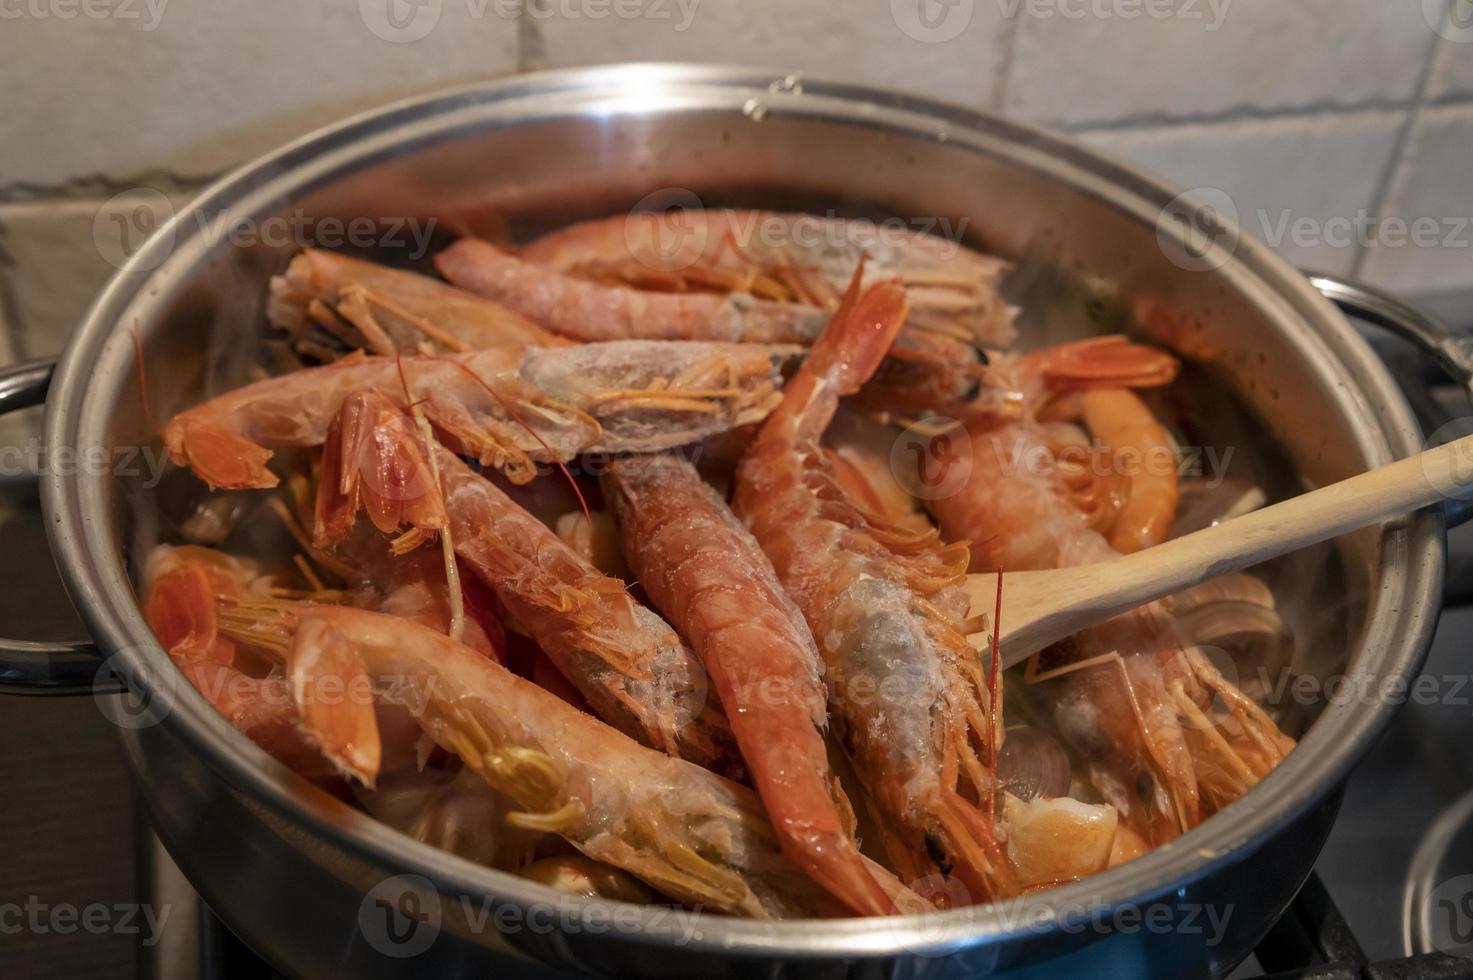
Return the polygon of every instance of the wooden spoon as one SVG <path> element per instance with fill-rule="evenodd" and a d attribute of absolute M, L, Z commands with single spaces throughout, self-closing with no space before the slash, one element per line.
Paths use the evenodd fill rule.
<path fill-rule="evenodd" d="M 1473 486 L 1473 435 L 1162 544 L 1106 562 L 1049 570 L 1006 572 L 1002 579 L 1001 654 L 1008 668 L 1057 641 L 1147 603 L 1208 580 L 1451 497 Z M 974 618 L 984 614 L 989 621 L 995 608 L 998 575 L 968 574 L 966 582 Z M 969 640 L 980 651 L 990 649 L 991 634 L 977 631 Z"/>

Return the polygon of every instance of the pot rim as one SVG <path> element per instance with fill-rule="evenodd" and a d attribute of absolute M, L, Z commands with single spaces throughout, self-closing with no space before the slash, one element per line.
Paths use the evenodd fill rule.
<path fill-rule="evenodd" d="M 86 397 L 99 375 L 99 361 L 116 364 L 133 342 L 123 314 L 159 274 L 186 269 L 202 223 L 190 217 L 244 210 L 272 184 L 289 178 L 297 191 L 345 171 L 498 121 L 516 121 L 518 110 L 546 118 L 568 113 L 667 112 L 690 108 L 740 110 L 748 98 L 764 98 L 770 111 L 897 130 L 911 137 L 939 137 L 988 153 L 1004 153 L 1065 177 L 1150 221 L 1179 194 L 1166 184 L 1049 130 L 959 106 L 801 75 L 802 95 L 780 90 L 789 74 L 758 69 L 670 64 L 633 64 L 532 73 L 400 101 L 315 131 L 222 176 L 180 211 L 115 275 L 92 305 L 58 365 L 47 403 L 45 442 L 52 459 L 61 447 L 102 444 L 108 410 Z M 1248 795 L 1182 837 L 1124 865 L 1076 882 L 1012 900 L 922 916 L 766 923 L 701 914 L 695 935 L 675 928 L 654 910 L 639 907 L 637 940 L 732 955 L 780 953 L 794 957 L 941 955 L 966 944 L 1040 934 L 1086 916 L 1158 897 L 1254 852 L 1258 841 L 1294 820 L 1336 786 L 1389 720 L 1395 706 L 1383 700 L 1372 706 L 1328 704 L 1292 754 Z M 145 625 L 121 554 L 107 533 L 105 474 L 66 474 L 49 467 L 40 481 L 48 536 L 64 582 L 85 623 L 118 672 L 168 706 L 164 721 L 238 791 L 377 866 L 429 878 L 443 891 L 530 905 L 569 901 L 552 890 L 420 844 L 313 787 L 240 735 L 187 683 L 172 691 L 178 672 Z M 1317 342 L 1354 383 L 1346 395 L 1357 407 L 1369 456 L 1384 463 L 1422 448 L 1418 427 L 1389 373 L 1344 317 L 1295 270 L 1256 241 L 1240 234 L 1233 255 L 1219 273 L 1247 279 L 1263 302 L 1275 302 L 1315 325 Z M 1433 508 L 1383 532 L 1381 587 L 1370 595 L 1360 647 L 1346 673 L 1408 677 L 1426 653 L 1440 600 L 1444 560 L 1443 517 Z M 574 899 L 568 907 L 580 910 L 607 903 Z"/>

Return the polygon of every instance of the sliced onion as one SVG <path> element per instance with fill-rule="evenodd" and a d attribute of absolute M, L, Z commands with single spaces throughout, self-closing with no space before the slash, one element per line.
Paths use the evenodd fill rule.
<path fill-rule="evenodd" d="M 1238 686 L 1255 699 L 1262 701 L 1281 673 L 1289 667 L 1293 659 L 1294 645 L 1292 632 L 1277 611 L 1273 594 L 1266 584 L 1252 575 L 1234 574 L 1208 581 L 1163 600 L 1163 605 L 1174 615 L 1183 640 L 1207 651 L 1218 651 L 1230 661 Z"/>
<path fill-rule="evenodd" d="M 1204 605 L 1178 618 L 1179 627 L 1185 639 L 1206 651 L 1220 651 L 1232 662 L 1238 687 L 1261 703 L 1293 660 L 1294 643 L 1292 633 L 1275 610 L 1255 603 L 1228 601 Z"/>
<path fill-rule="evenodd" d="M 1068 795 L 1072 766 L 1063 745 L 1051 734 L 1033 727 L 1020 725 L 1007 727 L 1002 748 L 998 756 L 998 773 L 1006 791 L 1025 802 L 1039 798 L 1050 798 Z"/>
<path fill-rule="evenodd" d="M 1262 489 L 1249 481 L 1233 478 L 1210 479 L 1196 478 L 1181 480 L 1177 514 L 1169 532 L 1168 538 L 1176 538 L 1214 525 L 1260 508 L 1266 503 L 1266 496 Z"/>
<path fill-rule="evenodd" d="M 1252 575 L 1240 573 L 1220 576 L 1168 597 L 1163 602 L 1167 610 L 1178 616 L 1184 616 L 1202 607 L 1220 603 L 1244 603 L 1274 610 L 1276 603 L 1272 590 L 1260 579 Z"/>
<path fill-rule="evenodd" d="M 504 815 L 513 807 L 470 770 L 462 770 L 456 774 L 430 769 L 417 773 L 406 773 L 381 779 L 376 789 L 354 788 L 358 801 L 371 816 L 414 839 L 476 862 L 492 866 L 514 845 L 504 827 Z"/>

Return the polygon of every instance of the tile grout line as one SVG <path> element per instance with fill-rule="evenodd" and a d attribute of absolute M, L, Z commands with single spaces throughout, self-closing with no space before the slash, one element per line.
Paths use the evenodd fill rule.
<path fill-rule="evenodd" d="M 166 169 L 152 169 L 124 177 L 115 177 L 100 173 L 78 176 L 54 185 L 23 181 L 0 185 L 0 206 L 74 200 L 103 199 L 125 193 L 148 189 L 157 190 L 166 193 L 171 190 L 188 193 L 197 192 L 218 178 L 223 171 L 206 175 L 182 175 Z"/>
<path fill-rule="evenodd" d="M 26 359 L 18 335 L 21 325 L 19 305 L 14 298 L 11 281 L 16 264 L 7 247 L 7 235 L 4 226 L 0 224 L 0 345 L 4 346 L 0 353 L 4 364 L 14 364 Z"/>
<path fill-rule="evenodd" d="M 1242 122 L 1266 122 L 1300 119 L 1316 116 L 1341 117 L 1380 112 L 1398 112 L 1420 107 L 1421 92 L 1407 100 L 1367 101 L 1353 104 L 1313 103 L 1279 109 L 1267 109 L 1244 105 L 1219 112 L 1175 115 L 1167 113 L 1147 114 L 1081 122 L 1062 123 L 1045 119 L 1038 120 L 1041 124 L 1073 132 L 1113 132 L 1134 129 L 1164 128 L 1171 126 L 1215 125 Z M 1438 107 L 1454 107 L 1473 104 L 1473 94 L 1457 94 L 1433 102 Z"/>
<path fill-rule="evenodd" d="M 516 39 L 517 45 L 516 72 L 521 73 L 538 70 L 545 66 L 545 48 L 540 29 L 529 12 L 528 5 L 537 0 L 519 0 Z"/>
<path fill-rule="evenodd" d="M 1003 38 L 1002 58 L 994 73 L 994 93 L 990 103 L 992 110 L 999 114 L 1005 114 L 1008 94 L 1023 26 L 1023 19 L 1017 17 L 1009 18 Z"/>
<path fill-rule="evenodd" d="M 1429 102 L 1428 96 L 1434 75 L 1445 45 L 1450 43 L 1435 32 L 1423 65 L 1415 100 L 1407 110 L 1391 154 L 1379 177 L 1376 192 L 1372 200 L 1371 211 L 1378 225 L 1384 218 L 1393 184 L 1408 156 L 1410 145 L 1416 126 Z M 1363 279 L 1365 267 L 1369 260 L 1371 251 L 1364 242 L 1357 242 L 1355 258 L 1351 266 L 1351 277 Z"/>

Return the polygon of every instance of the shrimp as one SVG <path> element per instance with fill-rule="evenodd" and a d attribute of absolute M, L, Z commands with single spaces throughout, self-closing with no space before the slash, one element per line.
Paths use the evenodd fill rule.
<path fill-rule="evenodd" d="M 587 514 L 580 510 L 560 514 L 553 526 L 561 540 L 602 573 L 618 578 L 630 578 L 623 555 L 618 530 L 613 517 L 607 511 L 593 511 Z"/>
<path fill-rule="evenodd" d="M 218 605 L 223 602 L 247 606 L 285 595 L 308 595 L 317 600 L 348 603 L 389 612 L 438 629 L 446 628 L 449 604 L 443 579 L 436 579 L 437 566 L 420 553 L 395 558 L 367 559 L 365 542 L 357 538 L 351 553 L 372 562 L 360 568 L 366 583 L 347 590 L 314 590 L 308 593 L 284 589 L 245 562 L 207 548 L 158 546 L 145 563 L 146 617 L 155 634 L 188 679 L 232 725 L 296 771 L 310 777 L 332 775 L 333 769 L 303 732 L 290 687 L 275 662 L 258 650 L 241 650 L 218 630 Z M 382 741 L 386 755 L 374 764 L 392 773 L 410 768 L 418 756 L 415 744 L 418 732 L 395 704 L 377 704 L 380 728 L 393 737 Z M 463 638 L 467 646 L 486 657 L 498 657 L 497 644 L 480 620 L 470 619 Z"/>
<path fill-rule="evenodd" d="M 1181 364 L 1172 354 L 1158 348 L 1132 343 L 1124 335 L 1112 334 L 1040 348 L 1024 354 L 999 354 L 989 366 L 982 393 L 967 414 L 967 420 L 1005 421 L 1025 416 L 1042 419 L 1049 416 L 1052 403 L 1077 393 L 1102 388 L 1143 388 L 1164 386 L 1177 378 Z"/>
<path fill-rule="evenodd" d="M 424 275 L 317 249 L 307 249 L 292 259 L 285 273 L 270 280 L 267 314 L 269 323 L 289 334 L 298 353 L 326 362 L 360 349 L 377 355 L 455 353 L 493 348 L 556 347 L 570 343 L 507 308 Z"/>
<path fill-rule="evenodd" d="M 504 630 L 496 617 L 472 604 L 452 602 L 452 589 L 464 588 L 461 582 L 448 582 L 440 555 L 422 547 L 401 555 L 392 554 L 379 536 L 354 535 L 350 540 L 351 547 L 339 550 L 356 558 L 356 568 L 365 576 L 366 582 L 346 598 L 344 604 L 389 614 L 447 634 L 457 629 L 456 638 L 464 646 L 489 659 L 502 662 L 506 642 Z M 422 769 L 427 747 L 409 709 L 391 699 L 380 699 L 375 707 L 383 748 L 382 771 L 395 774 Z M 457 618 L 457 607 L 469 605 L 469 612 Z"/>
<path fill-rule="evenodd" d="M 898 282 L 882 282 L 861 293 L 858 271 L 834 318 L 787 389 L 783 401 L 763 425 L 738 470 L 733 505 L 771 561 L 780 581 L 806 618 L 824 661 L 831 717 L 865 791 L 893 867 L 911 881 L 933 873 L 954 873 L 976 901 L 992 899 L 1016 892 L 995 821 L 998 785 L 993 768 L 1001 718 L 997 670 L 988 679 L 959 628 L 968 604 L 958 587 L 967 562 L 966 546 L 939 548 L 934 532 L 917 533 L 879 523 L 851 503 L 838 484 L 830 460 L 817 441 L 837 410 L 839 398 L 857 389 L 879 363 L 907 315 L 905 292 Z"/>
<path fill-rule="evenodd" d="M 476 239 L 463 239 L 436 255 L 436 266 L 449 282 L 474 294 L 505 304 L 560 334 L 582 340 L 604 342 L 629 339 L 773 343 L 809 342 L 822 328 L 827 316 L 820 307 L 758 299 L 745 294 L 724 297 L 703 293 L 669 294 L 596 284 L 523 259 Z"/>
<path fill-rule="evenodd" d="M 399 408 L 380 392 L 367 391 L 348 396 L 341 417 L 373 421 L 372 427 L 362 429 L 353 449 L 325 453 L 313 541 L 323 549 L 338 543 L 358 506 L 340 488 L 375 484 L 383 489 L 363 496 L 395 500 L 394 513 L 410 515 L 415 532 L 447 531 L 457 557 L 496 594 L 502 605 L 604 720 L 630 735 L 670 753 L 730 771 L 738 758 L 720 708 L 706 699 L 704 671 L 665 621 L 629 597 L 622 582 L 605 575 L 492 483 L 441 446 L 425 446 Z M 385 532 L 398 530 L 398 518 L 377 525 Z M 439 473 L 435 479 L 428 460 L 432 450 Z M 409 483 L 400 478 L 403 473 L 424 474 Z M 338 428 L 342 433 L 358 426 L 345 420 Z"/>
<path fill-rule="evenodd" d="M 1123 336 L 1111 335 L 1038 349 L 1028 354 L 1000 359 L 990 370 L 983 400 L 964 417 L 966 439 L 979 437 L 1001 445 L 1014 468 L 1037 467 L 1029 453 L 1044 453 L 1052 459 L 1046 468 L 1054 485 L 1086 516 L 1089 527 L 1107 535 L 1122 550 L 1132 550 L 1163 539 L 1176 513 L 1176 458 L 1169 438 L 1138 396 L 1125 389 L 1163 386 L 1175 379 L 1181 364 L 1165 351 L 1128 342 Z M 1043 440 L 1024 446 L 1011 442 L 1006 423 L 1024 417 L 1041 421 Z M 965 537 L 966 528 L 943 528 L 954 540 Z M 1025 536 L 1016 545 L 1027 550 L 1030 536 L 1021 522 L 1017 529 Z M 1073 424 L 1077 419 L 1089 426 L 1087 433 Z M 1034 536 L 1042 535 L 1045 527 L 1033 525 Z M 1090 444 L 1091 434 L 1103 445 Z M 973 521 L 966 527 L 986 527 Z"/>
<path fill-rule="evenodd" d="M 1204 772 L 1212 772 L 1209 805 L 1218 807 L 1245 791 L 1293 746 L 1267 715 L 1215 671 L 1199 652 L 1183 649 L 1169 616 L 1154 604 L 1085 631 L 1045 653 L 1053 669 L 1039 671 L 1034 660 L 1028 678 L 1035 683 L 1056 678 L 1063 689 L 1053 712 L 1062 735 L 1084 756 L 1092 783 L 1133 833 L 1153 846 L 1195 826 L 1203 817 Z M 967 420 L 963 441 L 968 478 L 960 492 L 926 501 L 946 539 L 970 544 L 973 570 L 1026 570 L 1105 562 L 1118 554 L 1070 500 L 1042 427 L 1023 404 L 1021 417 L 1004 421 L 980 416 Z M 1112 389 L 1161 375 L 1146 348 L 1137 348 L 1134 356 L 1115 349 L 1109 360 L 1056 383 Z M 1230 718 L 1223 724 L 1208 718 L 1204 709 L 1211 693 L 1229 706 Z"/>
<path fill-rule="evenodd" d="M 236 489 L 272 487 L 278 478 L 267 468 L 272 446 L 314 447 L 323 443 L 329 426 L 349 394 L 369 388 L 414 403 L 455 448 L 505 471 L 514 482 L 528 482 L 536 475 L 536 462 L 565 461 L 584 451 L 639 452 L 667 449 L 759 420 L 780 400 L 780 365 L 790 351 L 760 345 L 632 341 L 561 348 L 503 348 L 458 355 L 393 358 L 350 356 L 335 363 L 261 381 L 227 393 L 174 416 L 161 432 L 173 462 L 188 466 L 213 487 Z"/>
<path fill-rule="evenodd" d="M 616 459 L 603 477 L 603 486 L 623 532 L 626 558 L 650 597 L 698 652 L 730 717 L 732 730 L 776 831 L 783 853 L 834 896 L 859 914 L 880 915 L 891 913 L 898 882 L 877 880 L 875 866 L 863 858 L 854 839 L 850 805 L 829 766 L 822 729 L 827 726 L 820 656 L 802 614 L 784 593 L 760 547 L 689 462 L 669 455 Z"/>
<path fill-rule="evenodd" d="M 240 668 L 250 665 L 237 658 L 236 644 L 220 632 L 216 596 L 263 590 L 263 579 L 246 564 L 206 548 L 158 546 L 145 561 L 145 617 L 154 634 L 187 679 L 232 726 L 287 766 L 309 777 L 329 776 L 334 770 L 297 726 L 298 716 L 287 681 L 278 675 L 256 676 Z"/>
<path fill-rule="evenodd" d="M 832 309 L 863 254 L 867 267 L 865 285 L 897 277 L 905 287 L 912 306 L 906 325 L 950 332 L 985 347 L 1007 347 L 1013 338 L 1012 312 L 997 291 L 1012 263 L 930 234 L 863 220 L 792 213 L 716 209 L 683 211 L 673 214 L 642 212 L 575 224 L 530 243 L 522 254 L 529 261 L 597 280 L 628 283 L 639 288 L 733 292 Z"/>
<path fill-rule="evenodd" d="M 482 241 L 465 238 L 436 256 L 437 268 L 453 284 L 504 304 L 564 335 L 587 341 L 607 341 L 630 338 L 703 341 L 737 341 L 772 344 L 811 344 L 830 317 L 826 306 L 756 297 L 746 292 L 654 292 L 593 282 L 510 255 Z M 978 393 L 983 359 L 972 339 L 917 326 L 904 333 L 866 394 L 877 409 L 900 410 L 964 404 Z"/>
<path fill-rule="evenodd" d="M 1109 542 L 1117 552 L 1130 553 L 1165 541 L 1175 517 L 1179 495 L 1177 459 L 1169 436 L 1139 397 L 1127 389 L 1096 389 L 1081 394 L 1084 421 L 1090 432 L 1111 450 L 1113 459 L 1123 462 L 1128 458 L 1132 464 L 1123 501 L 1118 512 L 1110 523 Z"/>
<path fill-rule="evenodd" d="M 1186 664 L 1147 613 L 1137 612 L 1068 640 L 1069 662 L 1100 665 L 1059 675 L 1063 691 L 1054 708 L 1061 733 L 1084 758 L 1093 784 L 1129 825 L 1153 844 L 1169 840 L 1196 822 L 1198 814 L 1195 778 L 1190 754 L 1169 693 L 1171 680 L 1186 685 Z M 968 424 L 964 441 L 969 477 L 958 493 L 926 501 L 947 540 L 969 543 L 973 570 L 1021 570 L 1056 567 L 1105 560 L 1114 554 L 1064 494 L 1041 429 L 1027 420 L 1002 423 Z"/>
<path fill-rule="evenodd" d="M 707 696 L 705 672 L 693 654 L 664 620 L 629 596 L 621 581 L 606 576 L 547 527 L 518 507 L 498 488 L 443 448 L 437 449 L 447 508 L 457 554 L 497 595 L 503 605 L 604 719 L 654 747 L 721 771 L 739 774 L 740 760 L 719 701 Z"/>
<path fill-rule="evenodd" d="M 697 766 L 647 748 L 440 633 L 401 619 L 365 611 L 282 601 L 271 610 L 223 607 L 221 626 L 233 639 L 276 647 L 300 690 L 331 680 L 351 686 L 358 678 L 392 680 L 428 735 L 521 809 L 504 818 L 513 827 L 559 834 L 588 858 L 625 870 L 666 895 L 695 906 L 756 918 L 831 915 L 841 908 L 780 853 L 756 793 Z M 351 700 L 302 715 L 326 753 L 350 768 L 376 735 L 374 714 Z"/>
<path fill-rule="evenodd" d="M 918 500 L 902 482 L 892 459 L 897 443 L 897 431 L 864 413 L 842 407 L 824 435 L 824 446 L 833 466 L 836 480 L 852 504 L 875 517 L 875 521 L 920 533 L 933 532 L 933 524 Z"/>

